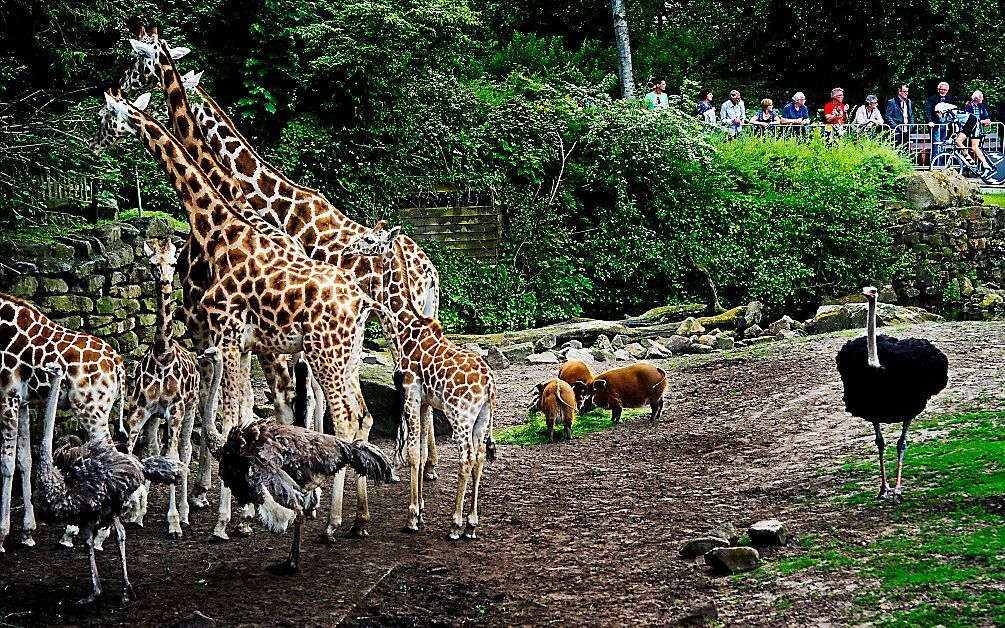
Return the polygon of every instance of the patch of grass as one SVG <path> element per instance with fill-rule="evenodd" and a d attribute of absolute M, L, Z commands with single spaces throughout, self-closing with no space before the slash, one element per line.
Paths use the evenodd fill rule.
<path fill-rule="evenodd" d="M 144 218 L 161 218 L 169 221 L 173 229 L 188 229 L 189 226 L 187 221 L 179 219 L 173 215 L 160 211 L 154 211 L 146 210 L 142 213 Z M 130 208 L 119 213 L 119 217 L 116 222 L 136 219 L 140 216 L 137 208 Z"/>
<path fill-rule="evenodd" d="M 498 431 L 493 435 L 496 442 L 502 444 L 514 444 L 523 446 L 547 444 L 547 428 L 544 415 L 531 409 L 528 413 L 528 420 L 525 424 L 508 428 Z M 612 422 L 610 412 L 600 409 L 595 409 L 587 413 L 577 416 L 572 428 L 574 438 L 590 433 L 617 427 Z M 637 410 L 625 410 L 622 415 L 622 422 L 641 417 L 649 417 L 649 408 Z M 556 442 L 565 438 L 562 425 L 555 425 L 555 436 Z"/>
<path fill-rule="evenodd" d="M 1005 206 L 1005 194 L 1001 193 L 984 193 L 983 196 L 985 204 L 990 205 L 1001 206 Z"/>
<path fill-rule="evenodd" d="M 82 217 L 56 212 L 47 212 L 40 215 L 40 223 L 34 226 L 14 229 L 5 229 L 3 233 L 4 239 L 42 243 L 56 241 L 59 237 L 68 235 L 88 225 L 87 221 Z"/>
<path fill-rule="evenodd" d="M 1005 494 L 1005 412 L 983 412 L 953 414 L 917 420 L 909 435 L 925 431 L 926 439 L 913 442 L 906 453 L 904 473 L 907 502 L 898 506 L 874 500 L 879 466 L 873 454 L 845 465 L 841 471 L 850 475 L 833 500 L 852 511 L 887 511 L 890 522 L 882 535 L 865 545 L 842 535 L 826 542 L 809 534 L 800 540 L 804 553 L 777 561 L 768 567 L 778 576 L 802 571 L 851 570 L 860 578 L 879 582 L 877 590 L 855 597 L 859 608 L 855 620 L 886 626 L 1005 624 L 1005 593 L 1000 586 L 1005 579 L 1005 520 L 987 507 L 991 499 Z M 892 474 L 896 463 L 895 452 L 888 472 Z"/>

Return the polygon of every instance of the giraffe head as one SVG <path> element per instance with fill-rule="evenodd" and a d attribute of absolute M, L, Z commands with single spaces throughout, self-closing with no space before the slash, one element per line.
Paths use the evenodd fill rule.
<path fill-rule="evenodd" d="M 393 244 L 396 238 L 400 235 L 401 227 L 397 226 L 389 230 L 385 229 L 386 221 L 380 221 L 372 230 L 363 232 L 350 240 L 344 250 L 344 255 L 361 256 L 388 257 L 393 250 Z"/>
<path fill-rule="evenodd" d="M 141 39 L 129 39 L 132 49 L 129 65 L 120 80 L 120 87 L 125 91 L 143 88 L 160 84 L 161 78 L 159 63 L 159 41 L 155 30 L 153 34 Z M 190 49 L 183 47 L 168 47 L 168 51 L 172 59 L 177 60 L 188 54 Z"/>
<path fill-rule="evenodd" d="M 161 292 L 165 295 L 170 294 L 177 261 L 177 250 L 170 238 L 164 239 L 150 239 L 144 243 L 144 251 L 149 260 L 153 276 L 157 281 Z"/>
<path fill-rule="evenodd" d="M 140 125 L 140 121 L 135 112 L 131 111 L 129 103 L 117 94 L 113 95 L 112 90 L 104 92 L 105 103 L 98 115 L 98 124 L 96 136 L 90 145 L 92 152 L 97 155 L 123 137 L 129 135 L 135 135 Z M 139 110 L 144 110 L 150 102 L 150 94 L 146 93 L 138 97 L 131 105 Z"/>

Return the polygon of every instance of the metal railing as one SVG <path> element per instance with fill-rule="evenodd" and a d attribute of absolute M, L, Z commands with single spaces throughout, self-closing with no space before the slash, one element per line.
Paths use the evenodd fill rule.
<path fill-rule="evenodd" d="M 954 125 L 940 124 L 930 126 L 926 123 L 920 124 L 898 125 L 895 129 L 886 124 L 861 125 L 853 124 L 838 125 L 819 123 L 801 125 L 783 124 L 774 124 L 766 128 L 747 123 L 738 129 L 737 134 L 745 136 L 784 137 L 821 137 L 827 139 L 852 139 L 860 137 L 869 137 L 885 141 L 903 150 L 917 169 L 932 169 L 933 160 L 946 148 L 944 144 Z M 1005 143 L 1005 122 L 993 122 L 982 126 L 982 150 L 1002 153 Z M 708 135 L 730 135 L 729 125 L 714 124 L 698 121 L 697 128 Z"/>

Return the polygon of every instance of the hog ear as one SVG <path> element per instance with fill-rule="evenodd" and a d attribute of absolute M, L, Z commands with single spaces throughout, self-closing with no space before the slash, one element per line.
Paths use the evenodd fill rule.
<path fill-rule="evenodd" d="M 544 391 L 546 387 L 546 383 L 542 382 L 536 385 L 536 389 L 539 394 L 544 392 L 542 391 Z"/>
<path fill-rule="evenodd" d="M 578 394 L 586 392 L 587 386 L 585 382 L 581 381 L 575 381 L 572 386 L 573 390 Z"/>
<path fill-rule="evenodd" d="M 607 386 L 607 380 L 598 379 L 593 382 L 592 386 L 596 390 L 604 390 Z"/>

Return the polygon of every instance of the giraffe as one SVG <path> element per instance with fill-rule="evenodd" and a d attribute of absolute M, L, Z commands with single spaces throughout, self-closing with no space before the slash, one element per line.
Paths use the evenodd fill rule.
<path fill-rule="evenodd" d="M 138 363 L 131 392 L 131 411 L 127 418 L 127 453 L 132 454 L 141 431 L 146 427 L 148 445 L 153 456 L 160 453 L 159 421 L 157 416 L 164 414 L 167 424 L 167 458 L 182 462 L 181 497 L 180 506 L 176 505 L 175 484 L 169 486 L 169 502 L 167 518 L 169 539 L 181 539 L 183 527 L 189 526 L 188 485 L 188 469 L 191 459 L 191 437 L 197 408 L 200 377 L 198 365 L 187 349 L 173 338 L 173 315 L 174 305 L 171 294 L 177 256 L 175 245 L 169 239 L 147 241 L 143 246 L 158 286 L 158 309 L 154 339 Z M 147 508 L 146 493 L 133 520 L 141 526 Z"/>
<path fill-rule="evenodd" d="M 350 256 L 348 263 L 342 253 L 347 244 L 373 231 L 349 219 L 317 191 L 296 184 L 261 158 L 236 128 L 225 112 L 198 83 L 203 73 L 188 73 L 184 85 L 201 97 L 206 106 L 193 103 L 191 107 L 201 129 L 212 147 L 224 164 L 232 170 L 249 202 L 264 217 L 301 241 L 305 251 L 313 258 L 342 266 L 353 272 L 362 286 L 377 285 L 379 271 L 371 256 Z M 427 317 L 436 318 L 439 306 L 439 274 L 430 259 L 412 239 L 401 234 L 393 242 L 410 280 L 403 284 L 416 309 Z M 424 472 L 426 479 L 435 481 L 438 477 L 435 468 L 438 459 L 434 434 L 430 432 L 428 445 L 429 455 Z M 394 340 L 385 331 L 385 336 L 394 353 Z M 372 298 L 380 300 L 372 291 L 368 291 Z"/>
<path fill-rule="evenodd" d="M 438 321 L 423 316 L 409 299 L 391 316 L 386 309 L 377 314 L 389 317 L 385 324 L 393 327 L 398 346 L 398 356 L 394 373 L 394 384 L 405 401 L 395 450 L 400 461 L 407 461 L 410 471 L 410 502 L 403 532 L 415 533 L 423 521 L 424 502 L 422 496 L 423 475 L 421 470 L 427 456 L 428 435 L 433 428 L 432 413 L 433 408 L 442 410 L 451 426 L 459 450 L 458 483 L 454 514 L 449 533 L 449 539 L 476 538 L 479 483 L 485 460 L 494 461 L 495 451 L 492 430 L 496 386 L 493 372 L 480 356 L 455 344 L 446 337 Z M 396 228 L 369 239 L 359 238 L 347 247 L 347 254 L 368 254 L 381 261 L 383 286 L 377 289 L 399 295 L 408 293 L 393 285 L 408 282 L 406 264 L 392 243 L 399 233 Z M 468 482 L 473 476 L 472 501 L 466 524 L 463 511 Z M 391 301 L 400 300 L 400 296 L 391 296 Z"/>
<path fill-rule="evenodd" d="M 184 86 L 200 95 L 206 104 L 205 108 L 194 103 L 190 105 L 202 132 L 220 158 L 225 169 L 232 173 L 250 204 L 267 220 L 299 240 L 310 257 L 338 265 L 341 251 L 350 240 L 367 232 L 367 228 L 349 219 L 318 192 L 295 184 L 262 159 L 238 131 L 226 114 L 198 84 L 203 73 L 190 73 L 185 76 Z M 439 295 L 439 277 L 434 265 L 413 240 L 400 236 L 395 242 L 400 256 L 407 260 L 407 271 L 411 276 L 407 285 L 416 308 L 434 319 L 438 313 Z M 142 46 L 157 43 L 159 36 L 156 27 L 152 27 L 146 42 L 130 41 L 133 48 L 133 63 L 121 80 L 122 89 L 137 88 L 150 84 L 159 78 L 157 70 L 150 62 L 152 54 Z M 369 257 L 356 257 L 349 268 L 363 286 L 372 282 L 376 274 Z M 438 479 L 435 468 L 437 460 L 435 435 L 430 433 L 428 446 L 430 453 L 424 473 L 428 480 Z M 323 422 L 324 406 L 319 402 L 315 407 L 314 421 L 317 426 Z M 282 387 L 285 399 L 292 399 L 292 384 Z M 204 458 L 208 459 L 208 450 L 203 446 L 200 455 L 200 469 Z M 161 48 L 171 51 L 175 50 L 160 39 Z M 263 364 L 263 370 L 270 374 L 270 365 Z M 162 66 L 166 60 L 163 51 L 160 56 Z M 316 389 L 314 398 L 322 398 Z M 283 373 L 288 383 L 288 369 Z M 284 411 L 284 418 L 291 415 Z"/>
<path fill-rule="evenodd" d="M 242 397 L 249 386 L 250 372 L 242 357 L 250 350 L 286 354 L 303 352 L 322 385 L 337 436 L 348 440 L 368 431 L 373 422 L 362 401 L 358 380 L 349 377 L 351 357 L 360 355 L 365 321 L 371 309 L 380 309 L 381 305 L 364 294 L 343 269 L 309 258 L 289 243 L 289 236 L 275 229 L 254 212 L 246 213 L 230 206 L 178 141 L 159 122 L 143 111 L 150 99 L 147 93 L 131 104 L 107 92 L 92 150 L 97 153 L 123 136 L 135 135 L 164 169 L 181 200 L 196 240 L 211 261 L 213 280 L 201 301 L 210 331 L 210 348 L 219 351 L 224 411 L 223 434 L 235 425 L 245 425 L 252 419 L 251 410 Z M 358 509 L 350 536 L 366 536 L 370 518 L 364 481 L 358 483 Z M 225 529 L 230 520 L 230 492 L 221 486 L 220 514 L 213 536 L 221 541 L 229 538 Z M 211 389 L 202 416 L 214 417 L 218 395 Z M 331 519 L 326 536 L 332 541 Z"/>
<path fill-rule="evenodd" d="M 60 398 L 62 408 L 71 410 L 86 430 L 91 441 L 111 441 L 109 419 L 114 403 L 119 400 L 119 423 L 121 427 L 125 376 L 122 359 L 108 343 L 94 336 L 58 325 L 26 301 L 0 293 L 0 413 L 2 492 L 0 496 L 0 553 L 4 553 L 3 543 L 10 530 L 10 515 L 15 457 L 21 475 L 24 510 L 22 544 L 34 546 L 32 534 L 36 527 L 31 497 L 31 463 L 29 407 L 44 408 L 47 399 L 49 376 L 44 367 L 52 365 L 66 371 L 65 385 Z M 73 527 L 61 539 L 62 544 L 72 546 Z"/>
<path fill-rule="evenodd" d="M 131 62 L 119 82 L 122 90 L 158 83 L 163 87 L 169 115 L 175 134 L 224 198 L 246 211 L 252 211 L 240 188 L 229 171 L 221 165 L 206 142 L 189 110 L 187 99 L 174 62 L 189 52 L 188 48 L 172 48 L 158 38 L 157 26 L 153 26 L 148 33 L 141 25 L 137 34 L 141 39 L 131 39 Z M 201 353 L 208 348 L 208 329 L 199 303 L 211 279 L 209 267 L 194 240 L 190 237 L 184 245 L 178 268 L 183 287 L 183 318 L 197 352 Z M 273 354 L 259 353 L 258 357 L 271 391 L 278 422 L 290 424 L 293 418 L 292 406 L 294 390 L 287 363 Z M 204 437 L 199 456 L 199 472 L 192 498 L 194 507 L 204 507 L 211 482 L 211 457 Z M 208 372 L 201 372 L 200 398 L 204 403 L 210 378 Z M 238 528 L 240 534 L 250 533 L 249 524 L 242 522 Z M 245 399 L 253 399 L 250 389 Z"/>

